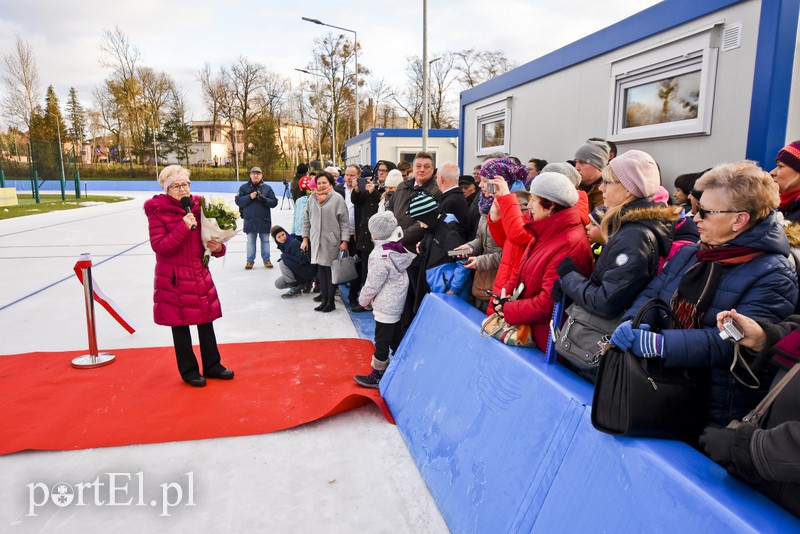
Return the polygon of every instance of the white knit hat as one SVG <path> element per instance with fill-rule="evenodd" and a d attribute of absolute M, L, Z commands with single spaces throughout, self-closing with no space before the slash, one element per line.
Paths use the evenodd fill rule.
<path fill-rule="evenodd" d="M 396 219 L 392 211 L 388 210 L 383 212 L 379 212 L 371 216 L 368 222 L 368 228 L 373 237 L 377 240 L 386 240 L 391 236 L 398 224 Z"/>
<path fill-rule="evenodd" d="M 581 176 L 574 166 L 566 162 L 555 162 L 553 163 L 548 163 L 540 172 L 556 172 L 565 176 L 573 183 L 576 188 L 581 184 Z"/>
<path fill-rule="evenodd" d="M 578 194 L 576 188 L 568 178 L 562 174 L 554 172 L 543 172 L 535 177 L 530 187 L 530 193 L 537 196 L 551 201 L 566 207 L 572 207 L 578 202 Z"/>
<path fill-rule="evenodd" d="M 384 187 L 396 187 L 400 185 L 403 181 L 403 177 L 401 171 L 395 169 L 390 170 L 384 183 Z"/>

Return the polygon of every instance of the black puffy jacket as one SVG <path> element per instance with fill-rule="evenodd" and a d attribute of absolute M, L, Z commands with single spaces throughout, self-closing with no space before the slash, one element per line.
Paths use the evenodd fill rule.
<path fill-rule="evenodd" d="M 577 272 L 568 273 L 562 280 L 563 292 L 580 306 L 590 312 L 606 318 L 616 317 L 626 310 L 657 273 L 659 258 L 668 256 L 673 238 L 673 224 L 680 214 L 676 208 L 653 203 L 650 199 L 638 199 L 626 205 L 621 214 L 621 226 L 608 240 L 596 262 L 594 270 L 588 279 Z"/>

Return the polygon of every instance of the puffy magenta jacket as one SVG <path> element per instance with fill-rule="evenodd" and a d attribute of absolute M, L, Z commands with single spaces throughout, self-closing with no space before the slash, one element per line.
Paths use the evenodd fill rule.
<path fill-rule="evenodd" d="M 192 196 L 192 211 L 198 222 L 198 228 L 191 232 L 183 222 L 185 212 L 179 201 L 165 194 L 160 194 L 145 202 L 144 207 L 149 225 L 150 244 L 156 255 L 154 290 L 154 320 L 156 324 L 167 326 L 183 326 L 209 323 L 222 316 L 221 307 L 209 269 L 202 266 L 201 261 L 204 251 L 201 239 L 200 197 Z M 224 244 L 222 250 L 214 256 L 224 256 L 225 250 Z"/>

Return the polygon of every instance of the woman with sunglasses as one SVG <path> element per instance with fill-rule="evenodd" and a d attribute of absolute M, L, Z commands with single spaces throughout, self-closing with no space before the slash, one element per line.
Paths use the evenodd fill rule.
<path fill-rule="evenodd" d="M 164 192 L 145 202 L 144 209 L 148 219 L 150 243 L 155 254 L 154 319 L 157 324 L 171 327 L 179 373 L 184 381 L 194 387 L 206 386 L 206 378 L 229 380 L 234 377 L 234 372 L 222 366 L 212 322 L 222 316 L 221 307 L 209 269 L 201 263 L 204 253 L 201 237 L 200 197 L 190 195 L 189 170 L 177 165 L 169 165 L 160 172 L 158 180 Z M 197 325 L 203 370 L 201 374 L 192 346 L 189 325 Z M 210 240 L 206 244 L 214 257 L 225 255 L 225 244 Z"/>
<path fill-rule="evenodd" d="M 673 223 L 680 218 L 680 208 L 653 203 L 652 196 L 660 187 L 660 175 L 656 163 L 650 155 L 638 150 L 631 150 L 611 160 L 603 173 L 603 181 L 600 186 L 606 211 L 602 220 L 601 229 L 605 245 L 595 264 L 593 273 L 588 277 L 583 276 L 576 265 L 568 258 L 558 266 L 563 294 L 589 313 L 607 319 L 613 319 L 621 315 L 658 272 L 659 258 L 668 256 L 673 238 Z M 593 382 L 596 369 L 590 369 L 581 375 Z M 555 301 L 561 298 L 557 286 L 554 291 Z"/>
<path fill-rule="evenodd" d="M 723 426 L 743 416 L 758 403 L 768 389 L 775 370 L 760 359 L 749 360 L 752 376 L 742 364 L 734 365 L 734 345 L 719 337 L 716 318 L 719 312 L 732 309 L 759 321 L 779 322 L 794 311 L 798 293 L 797 278 L 788 260 L 789 244 L 775 211 L 778 205 L 778 189 L 770 176 L 753 162 L 742 161 L 714 167 L 696 182 L 696 189 L 703 191 L 694 217 L 700 236 L 700 243 L 683 247 L 641 294 L 626 313 L 627 318 L 632 317 L 649 298 L 656 297 L 671 305 L 681 323 L 682 329 L 672 329 L 654 316 L 645 319 L 653 330 L 664 327 L 660 334 L 632 327 L 630 321 L 622 322 L 610 340 L 623 350 L 629 349 L 640 358 L 662 358 L 667 366 L 708 368 L 708 402 L 703 408 L 709 423 Z"/>

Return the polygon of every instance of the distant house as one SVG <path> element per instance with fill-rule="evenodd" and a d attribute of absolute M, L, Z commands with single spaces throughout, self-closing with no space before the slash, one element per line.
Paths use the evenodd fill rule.
<path fill-rule="evenodd" d="M 189 147 L 189 165 L 224 166 L 233 165 L 234 161 L 233 143 L 235 138 L 239 161 L 243 159 L 244 146 L 241 141 L 243 132 L 242 125 L 237 122 L 236 135 L 228 122 L 218 122 L 215 128 L 212 121 L 192 121 L 192 134 L 193 140 Z M 313 127 L 292 122 L 283 121 L 276 131 L 276 144 L 284 157 L 291 162 L 307 161 L 307 153 L 313 152 L 314 140 Z M 178 163 L 178 156 L 173 151 L 163 156 L 170 163 Z"/>

